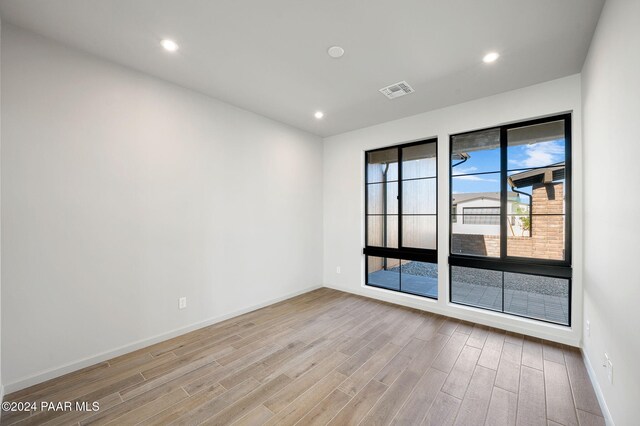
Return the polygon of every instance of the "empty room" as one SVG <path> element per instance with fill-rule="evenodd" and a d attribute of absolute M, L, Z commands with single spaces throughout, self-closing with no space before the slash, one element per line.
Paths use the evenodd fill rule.
<path fill-rule="evenodd" d="M 0 0 L 0 425 L 228 425 L 637 426 L 640 422 L 640 278 L 634 259 L 640 237 L 640 42 L 640 0 L 209 0 Z"/>

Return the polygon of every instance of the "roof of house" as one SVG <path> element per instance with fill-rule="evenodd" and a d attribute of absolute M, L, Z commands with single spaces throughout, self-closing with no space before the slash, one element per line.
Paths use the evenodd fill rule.
<path fill-rule="evenodd" d="M 527 171 L 508 176 L 512 184 L 512 188 L 519 188 L 528 187 L 538 183 L 549 183 L 556 181 L 563 180 L 565 177 L 565 162 L 561 162 L 550 166 Z"/>
<path fill-rule="evenodd" d="M 508 143 L 509 147 L 534 144 L 538 143 L 564 139 L 565 130 L 563 120 L 558 120 L 534 125 L 512 128 L 508 130 Z M 453 136 L 452 153 L 455 156 L 472 153 L 476 151 L 482 151 L 499 148 L 501 143 L 500 128 L 492 128 Z"/>
<path fill-rule="evenodd" d="M 465 193 L 453 194 L 453 203 L 459 203 L 466 202 L 477 199 L 488 199 L 498 201 L 500 200 L 500 192 L 478 192 L 476 193 Z M 508 197 L 510 201 L 515 201 L 519 198 L 517 193 L 509 191 L 508 193 Z"/>

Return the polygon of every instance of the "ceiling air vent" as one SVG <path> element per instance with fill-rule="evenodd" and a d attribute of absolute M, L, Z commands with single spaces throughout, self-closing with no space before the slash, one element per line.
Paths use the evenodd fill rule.
<path fill-rule="evenodd" d="M 390 85 L 379 90 L 383 94 L 390 99 L 394 99 L 414 92 L 414 90 L 406 81 L 402 81 L 395 84 Z"/>

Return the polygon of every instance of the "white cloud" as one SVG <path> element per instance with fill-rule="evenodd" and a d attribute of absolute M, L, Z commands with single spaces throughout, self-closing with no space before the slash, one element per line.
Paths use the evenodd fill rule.
<path fill-rule="evenodd" d="M 485 175 L 465 175 L 470 173 L 474 173 L 478 170 L 477 167 L 472 166 L 468 167 L 456 167 L 452 176 L 459 180 L 472 181 L 493 182 L 497 182 L 497 179 L 493 178 L 485 177 Z M 463 176 L 458 176 L 462 174 L 466 174 Z"/>
<path fill-rule="evenodd" d="M 453 175 L 474 173 L 477 171 L 477 167 L 472 166 L 470 167 L 455 167 L 454 170 Z"/>
<path fill-rule="evenodd" d="M 528 168 L 537 167 L 541 167 L 560 162 L 563 160 L 563 154 L 565 153 L 565 149 L 564 145 L 557 141 L 551 141 L 549 142 L 545 142 L 527 145 L 524 148 L 524 152 L 525 158 L 510 160 L 510 163 L 514 164 L 519 167 L 524 167 Z"/>
<path fill-rule="evenodd" d="M 459 180 L 472 181 L 494 182 L 497 182 L 497 179 L 484 177 L 484 175 L 475 175 L 455 176 L 456 175 L 452 176 Z"/>

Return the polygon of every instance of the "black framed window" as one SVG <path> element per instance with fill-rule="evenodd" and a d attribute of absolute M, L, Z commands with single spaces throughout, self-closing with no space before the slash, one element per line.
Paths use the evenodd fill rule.
<path fill-rule="evenodd" d="M 571 114 L 557 116 L 517 123 L 450 136 L 450 190 L 451 215 L 450 228 L 450 293 L 452 302 L 570 326 L 571 299 Z"/>
<path fill-rule="evenodd" d="M 365 153 L 365 224 L 366 285 L 437 299 L 437 139 L 422 141 L 369 151 Z"/>

